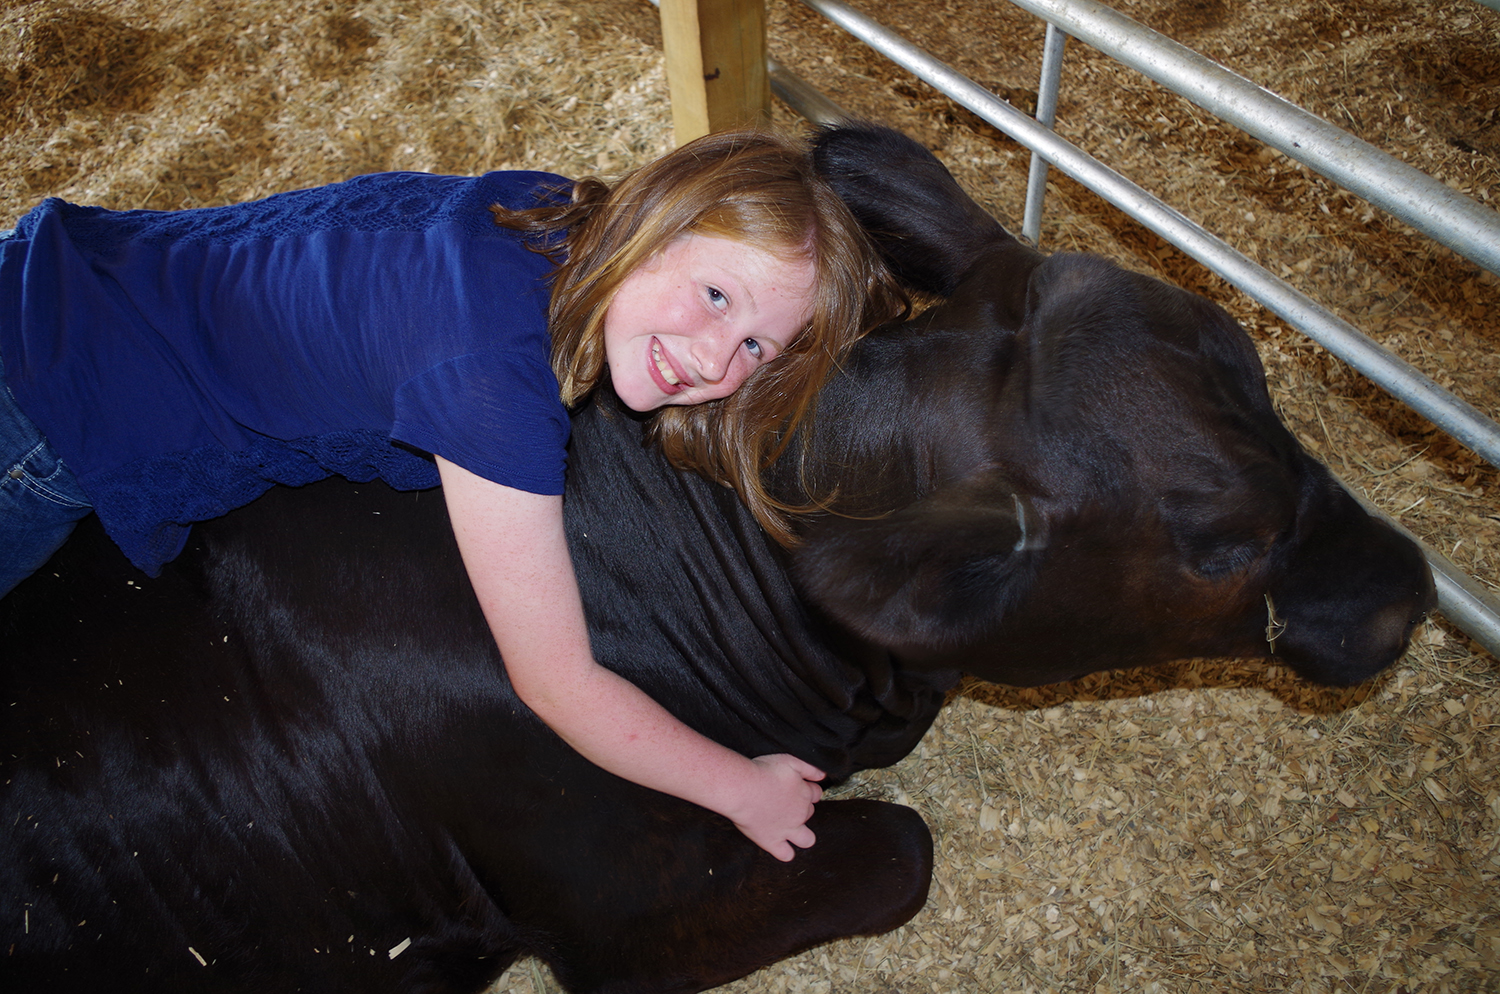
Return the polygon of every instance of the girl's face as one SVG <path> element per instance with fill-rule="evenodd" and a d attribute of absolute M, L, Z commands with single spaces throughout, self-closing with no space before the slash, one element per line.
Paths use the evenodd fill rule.
<path fill-rule="evenodd" d="M 604 317 L 604 345 L 612 382 L 620 399 L 633 410 L 645 412 L 667 405 L 690 405 L 732 394 L 753 371 L 788 347 L 810 318 L 815 274 L 813 261 L 803 258 L 784 259 L 739 240 L 690 233 L 677 237 L 623 280 Z"/>

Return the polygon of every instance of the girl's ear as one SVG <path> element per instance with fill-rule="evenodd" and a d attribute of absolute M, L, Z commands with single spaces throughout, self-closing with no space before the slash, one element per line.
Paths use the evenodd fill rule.
<path fill-rule="evenodd" d="M 889 515 L 867 519 L 827 516 L 812 522 L 793 554 L 795 578 L 812 603 L 857 634 L 875 644 L 913 658 L 931 658 L 976 641 L 995 629 L 1033 583 L 1036 562 L 1046 544 L 1046 525 L 1002 472 L 991 471 L 938 491 Z"/>

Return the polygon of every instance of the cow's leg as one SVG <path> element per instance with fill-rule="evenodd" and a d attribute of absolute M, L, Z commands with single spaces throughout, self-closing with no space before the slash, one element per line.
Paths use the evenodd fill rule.
<path fill-rule="evenodd" d="M 547 960 L 568 990 L 598 994 L 690 992 L 717 986 L 812 946 L 841 937 L 878 934 L 901 926 L 924 905 L 930 879 L 933 843 L 924 821 L 908 807 L 870 800 L 824 801 L 810 821 L 818 842 L 785 864 L 758 849 L 721 816 L 612 777 L 572 756 L 543 749 L 557 765 L 548 771 L 531 764 L 544 798 L 509 798 L 508 809 L 535 818 L 524 833 L 509 834 L 507 853 L 466 853 L 481 878 L 491 866 L 496 877 L 487 882 L 536 954 Z"/>
<path fill-rule="evenodd" d="M 923 820 L 909 808 L 865 799 L 825 803 L 812 823 L 819 842 L 786 864 L 747 844 L 731 826 L 713 826 L 689 852 L 706 860 L 680 862 L 664 881 L 682 888 L 682 898 L 674 902 L 672 894 L 647 913 L 622 923 L 621 943 L 588 943 L 567 966 L 564 980 L 577 990 L 620 992 L 691 992 L 717 986 L 818 944 L 840 938 L 883 933 L 906 923 L 925 903 L 931 872 L 931 837 Z"/>

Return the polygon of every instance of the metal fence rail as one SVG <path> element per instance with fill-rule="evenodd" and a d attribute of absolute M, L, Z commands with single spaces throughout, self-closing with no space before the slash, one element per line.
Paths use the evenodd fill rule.
<path fill-rule="evenodd" d="M 1500 467 L 1500 426 L 1341 319 L 1150 194 L 1017 109 L 886 28 L 837 0 L 802 0 L 808 6 L 1004 132 L 1257 300 L 1491 463 Z M 1231 120 L 1266 140 L 1316 169 L 1344 172 L 1344 158 L 1375 167 L 1379 182 L 1355 176 L 1355 191 L 1421 230 L 1454 222 L 1438 241 L 1500 272 L 1500 216 L 1176 43 L 1089 0 L 1011 0 L 1018 5 L 1049 20 L 1049 49 L 1057 53 L 1044 70 L 1043 90 L 1061 57 L 1062 30 L 1137 68 L 1176 91 L 1180 82 L 1217 114 L 1216 105 L 1235 115 Z M 1500 601 L 1438 551 L 1419 541 L 1434 573 L 1443 615 L 1495 655 L 1500 655 Z M 824 97 L 804 111 L 800 99 L 815 90 L 778 66 L 771 77 L 776 94 L 814 121 L 829 121 L 845 115 Z M 1282 120 L 1295 123 L 1290 138 L 1276 130 Z M 1252 114 L 1239 106 L 1246 102 L 1258 107 Z M 1117 43 L 1130 59 L 1113 50 Z"/>
<path fill-rule="evenodd" d="M 838 0 L 803 0 L 804 3 L 1026 146 L 1231 283 L 1366 376 L 1493 465 L 1500 466 L 1500 425 L 1322 306 L 1115 171 L 916 46 Z M 1497 222 L 1495 240 L 1500 246 L 1500 226 Z M 1057 0 L 1061 2 L 1090 2 L 1086 0 Z"/>
<path fill-rule="evenodd" d="M 1441 244 L 1500 275 L 1500 214 L 1386 153 L 1171 39 L 1093 0 L 1009 0 L 1014 4 L 1180 95 L 1291 158 L 1301 162 Z"/>

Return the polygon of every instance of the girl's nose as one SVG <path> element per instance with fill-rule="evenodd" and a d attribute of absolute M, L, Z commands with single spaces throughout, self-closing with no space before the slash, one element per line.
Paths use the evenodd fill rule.
<path fill-rule="evenodd" d="M 707 383 L 718 383 L 724 379 L 732 363 L 739 341 L 731 334 L 703 336 L 693 347 L 693 355 L 697 365 L 700 377 Z"/>

